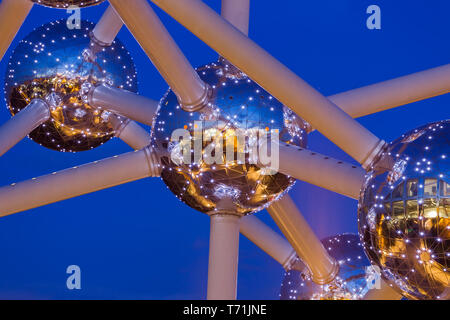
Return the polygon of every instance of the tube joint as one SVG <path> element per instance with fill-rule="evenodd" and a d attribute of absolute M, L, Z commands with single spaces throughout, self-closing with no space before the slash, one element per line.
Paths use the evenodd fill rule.
<path fill-rule="evenodd" d="M 187 112 L 194 112 L 199 111 L 205 107 L 210 102 L 213 95 L 213 91 L 211 87 L 208 84 L 204 83 L 204 88 L 203 93 L 196 101 L 190 102 L 183 102 L 181 98 L 177 94 L 178 100 L 182 109 Z"/>
<path fill-rule="evenodd" d="M 361 161 L 361 164 L 364 169 L 368 170 L 382 155 L 388 144 L 383 140 L 379 140 L 379 141 L 376 145 L 363 161 Z"/>
<path fill-rule="evenodd" d="M 128 125 L 131 121 L 130 119 L 122 117 L 113 113 L 110 113 L 109 116 L 109 120 L 113 126 L 114 130 L 114 136 L 119 139 L 123 131 Z"/>
<path fill-rule="evenodd" d="M 334 260 L 332 263 L 332 268 L 328 274 L 320 275 L 315 274 L 311 272 L 310 271 L 312 281 L 316 283 L 317 284 L 322 285 L 327 284 L 333 281 L 337 276 L 339 274 L 340 268 L 338 261 Z"/>
<path fill-rule="evenodd" d="M 161 166 L 159 157 L 155 149 L 150 145 L 143 149 L 145 153 L 147 160 L 149 172 L 149 176 L 152 177 L 159 177 L 161 174 Z"/>
<path fill-rule="evenodd" d="M 111 46 L 112 43 L 107 43 L 100 40 L 96 37 L 93 31 L 90 31 L 89 36 L 91 41 L 90 42 L 89 47 L 85 49 L 82 53 L 84 60 L 90 62 L 94 62 L 98 53 L 105 48 Z"/>
<path fill-rule="evenodd" d="M 287 271 L 292 270 L 296 270 L 300 272 L 304 272 L 306 268 L 306 266 L 303 262 L 298 256 L 295 250 L 294 251 L 293 249 L 291 254 L 282 265 L 283 268 Z"/>
<path fill-rule="evenodd" d="M 35 105 L 38 105 L 40 114 L 40 119 L 38 119 L 38 123 L 43 123 L 49 119 L 50 119 L 51 115 L 50 106 L 51 104 L 47 101 L 49 100 L 49 96 L 47 96 L 45 100 L 38 98 L 34 98 L 30 103 L 28 107 L 31 107 Z"/>

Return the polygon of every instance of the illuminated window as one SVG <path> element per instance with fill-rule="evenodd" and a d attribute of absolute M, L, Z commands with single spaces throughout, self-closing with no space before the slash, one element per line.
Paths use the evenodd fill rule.
<path fill-rule="evenodd" d="M 424 192 L 424 196 L 436 196 L 437 194 L 437 180 L 435 179 L 425 179 Z"/>
<path fill-rule="evenodd" d="M 441 180 L 440 183 L 440 195 L 443 196 L 450 196 L 450 184 L 446 182 Z"/>
<path fill-rule="evenodd" d="M 396 187 L 392 193 L 392 197 L 395 199 L 396 198 L 403 198 L 403 193 L 404 183 L 402 182 L 401 184 Z"/>
<path fill-rule="evenodd" d="M 410 200 L 406 201 L 406 214 L 408 218 L 417 218 L 418 216 L 418 211 L 417 200 Z"/>
<path fill-rule="evenodd" d="M 407 197 L 416 197 L 418 194 L 418 180 L 416 179 L 412 179 L 414 180 L 409 180 L 407 183 Z"/>
<path fill-rule="evenodd" d="M 393 212 L 393 217 L 394 217 L 398 219 L 403 219 L 404 217 L 404 202 L 402 201 L 392 202 Z"/>
<path fill-rule="evenodd" d="M 440 218 L 446 219 L 450 218 L 450 200 L 448 199 L 441 199 L 439 204 L 439 208 L 438 213 Z"/>
<path fill-rule="evenodd" d="M 426 218 L 435 218 L 438 216 L 437 199 L 430 198 L 432 199 L 426 199 L 424 200 L 423 209 L 424 210 L 423 215 Z"/>

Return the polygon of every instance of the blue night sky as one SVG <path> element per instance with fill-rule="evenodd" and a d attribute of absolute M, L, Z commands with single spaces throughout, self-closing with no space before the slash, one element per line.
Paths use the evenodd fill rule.
<path fill-rule="evenodd" d="M 209 232 L 209 218 L 186 206 L 175 198 L 160 179 L 146 179 L 0 219 L 0 299 L 202 299 L 206 297 Z M 398 0 L 346 0 L 292 1 L 253 0 L 250 37 L 265 49 L 325 95 L 332 94 L 449 63 L 449 27 L 450 1 Z M 26 138 L 0 159 L 0 186 L 130 151 L 128 146 L 116 139 L 92 151 L 76 154 L 68 154 L 49 151 Z M 290 193 L 320 238 L 344 232 L 356 232 L 356 201 L 304 183 L 298 183 Z M 241 235 L 238 286 L 238 299 L 277 299 L 283 272 L 282 267 Z M 448 118 L 449 94 L 358 119 L 365 126 L 381 138 L 390 141 L 407 131 L 426 123 Z M 125 27 L 118 35 L 131 52 L 137 65 L 140 94 L 159 100 L 168 88 L 166 84 Z M 216 60 L 217 54 L 156 7 L 157 12 L 194 67 Z M 0 74 L 5 74 L 7 60 L 18 41 L 39 25 L 68 16 L 65 11 L 35 6 L 0 66 Z M 310 134 L 310 149 L 347 161 L 354 161 L 318 133 Z M 82 273 L 82 290 L 66 289 L 66 267 L 73 264 L 80 265 Z M 366 8 L 373 3 L 381 7 L 382 30 L 366 29 Z M 98 21 L 107 4 L 82 10 L 82 19 Z M 6 122 L 11 116 L 4 105 L 0 110 L 0 123 Z M 276 229 L 266 211 L 257 215 Z M 219 11 L 220 0 L 204 0 Z"/>

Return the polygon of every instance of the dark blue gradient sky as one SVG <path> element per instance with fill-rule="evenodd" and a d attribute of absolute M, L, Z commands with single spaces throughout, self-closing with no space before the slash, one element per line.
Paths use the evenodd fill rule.
<path fill-rule="evenodd" d="M 75 299 L 202 299 L 206 296 L 209 231 L 209 219 L 178 201 L 159 179 L 147 179 L 0 219 L 0 298 Z M 449 33 L 450 2 L 446 0 L 425 1 L 421 0 L 345 0 L 291 1 L 253 0 L 250 37 L 325 95 L 332 94 L 448 63 L 450 50 Z M 93 151 L 76 154 L 67 154 L 50 151 L 26 139 L 0 158 L 0 186 L 129 151 L 129 147 L 116 139 Z M 324 237 L 343 232 L 356 232 L 356 202 L 305 183 L 297 183 L 291 194 L 318 235 Z M 238 290 L 238 299 L 277 299 L 283 271 L 279 265 L 245 238 L 241 237 Z M 408 130 L 429 122 L 445 119 L 449 116 L 450 94 L 438 97 L 357 120 L 381 138 L 390 141 Z M 133 55 L 138 69 L 140 94 L 159 100 L 168 87 L 125 27 L 119 35 Z M 215 53 L 167 15 L 155 9 L 194 67 L 208 63 L 218 58 Z M 35 6 L 11 48 L 34 28 L 47 22 L 68 16 L 65 11 Z M 315 131 L 310 137 L 310 149 L 349 161 L 354 161 Z M 66 288 L 66 267 L 72 264 L 80 265 L 82 272 L 82 291 L 71 291 Z M 380 5 L 382 13 L 382 30 L 366 29 L 366 8 L 372 4 Z M 97 21 L 107 6 L 103 5 L 82 10 L 82 18 Z M 4 105 L 0 110 L 0 124 L 9 119 L 9 113 Z M 0 75 L 5 74 L 7 58 L 12 54 L 10 49 L 1 64 Z M 267 213 L 262 211 L 258 216 L 275 228 Z M 205 0 L 218 11 L 220 0 Z"/>

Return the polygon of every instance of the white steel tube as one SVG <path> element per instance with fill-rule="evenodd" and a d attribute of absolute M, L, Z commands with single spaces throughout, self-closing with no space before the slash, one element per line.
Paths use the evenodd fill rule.
<path fill-rule="evenodd" d="M 152 149 L 147 148 L 142 150 L 129 153 L 58 172 L 0 188 L 0 217 L 27 210 L 48 204 L 64 200 L 115 186 L 148 177 L 159 175 L 159 166 Z"/>
<path fill-rule="evenodd" d="M 334 103 L 347 113 L 354 118 L 360 117 L 393 108 L 437 96 L 450 92 L 450 64 L 445 65 L 390 80 L 337 94 L 327 97 Z"/>
<path fill-rule="evenodd" d="M 49 119 L 50 113 L 47 103 L 40 99 L 33 99 L 28 106 L 19 112 L 14 116 L 0 128 L 0 157 L 37 127 Z"/>
<path fill-rule="evenodd" d="M 142 149 L 146 147 L 150 144 L 150 133 L 133 121 L 128 121 L 117 136 L 119 138 L 131 147 L 136 150 Z"/>
<path fill-rule="evenodd" d="M 140 44 L 155 66 L 169 85 L 178 96 L 180 104 L 187 110 L 196 110 L 201 108 L 206 104 L 209 97 L 209 91 L 208 87 L 200 78 L 174 41 L 154 11 L 146 0 L 110 0 L 110 3 L 125 23 L 133 35 Z"/>
<path fill-rule="evenodd" d="M 97 42 L 103 46 L 107 46 L 111 45 L 114 40 L 121 29 L 123 25 L 123 22 L 118 14 L 117 14 L 112 6 L 109 6 L 99 21 L 96 25 L 92 32 L 92 35 Z"/>
<path fill-rule="evenodd" d="M 237 293 L 237 280 L 238 266 L 239 244 L 239 231 L 240 217 L 235 215 L 225 214 L 212 214 L 211 219 L 209 253 L 208 282 L 207 289 L 207 300 L 235 300 Z"/>
<path fill-rule="evenodd" d="M 117 113 L 134 120 L 152 126 L 153 118 L 158 108 L 159 102 L 131 92 L 121 89 L 108 86 L 102 84 L 93 88 L 89 94 L 88 99 L 89 104 L 96 107 L 105 109 Z"/>
<path fill-rule="evenodd" d="M 8 49 L 13 40 L 32 8 L 33 4 L 30 0 L 3 0 L 0 4 L 0 61 Z"/>
<path fill-rule="evenodd" d="M 187 28 L 221 55 L 263 87 L 275 97 L 307 121 L 324 135 L 365 167 L 368 167 L 380 152 L 385 143 L 362 126 L 342 110 L 300 78 L 221 17 L 204 3 L 200 0 L 151 0 L 153 2 Z"/>
<path fill-rule="evenodd" d="M 381 286 L 379 289 L 375 288 L 369 290 L 367 294 L 363 297 L 363 300 L 401 300 L 403 296 L 396 291 L 389 285 L 383 280 L 381 280 L 380 285 Z"/>
<path fill-rule="evenodd" d="M 445 65 L 397 78 L 329 96 L 328 99 L 330 100 L 352 117 L 356 118 L 390 109 L 450 92 L 450 64 Z M 222 17 L 232 24 L 244 34 L 248 36 L 250 0 L 222 0 Z"/>
<path fill-rule="evenodd" d="M 250 0 L 222 0 L 222 4 L 221 13 L 222 17 L 232 24 L 235 27 L 243 33 L 243 34 L 248 35 L 249 31 L 250 4 Z"/>
<path fill-rule="evenodd" d="M 248 215 L 241 218 L 240 229 L 241 233 L 279 263 L 287 270 L 291 268 L 296 259 L 297 255 L 295 251 L 289 242 L 253 215 Z"/>
<path fill-rule="evenodd" d="M 308 267 L 311 272 L 313 281 L 319 284 L 325 284 L 334 280 L 339 271 L 339 264 L 329 255 L 304 218 L 289 195 L 285 195 L 282 199 L 274 203 L 267 209 L 269 213 L 295 250 L 300 258 Z"/>
<path fill-rule="evenodd" d="M 135 122 L 129 119 L 123 118 L 113 114 L 110 116 L 110 120 L 115 130 L 115 136 L 120 139 L 127 144 L 133 149 L 138 150 L 142 149 L 146 147 L 150 144 L 151 137 L 149 132 Z"/>
<path fill-rule="evenodd" d="M 358 199 L 361 188 L 363 184 L 366 172 L 362 167 L 354 165 L 305 149 L 285 144 L 280 144 L 279 155 L 279 171 L 285 174 L 293 177 L 299 180 L 304 181 L 323 188 L 349 197 L 354 199 Z"/>

